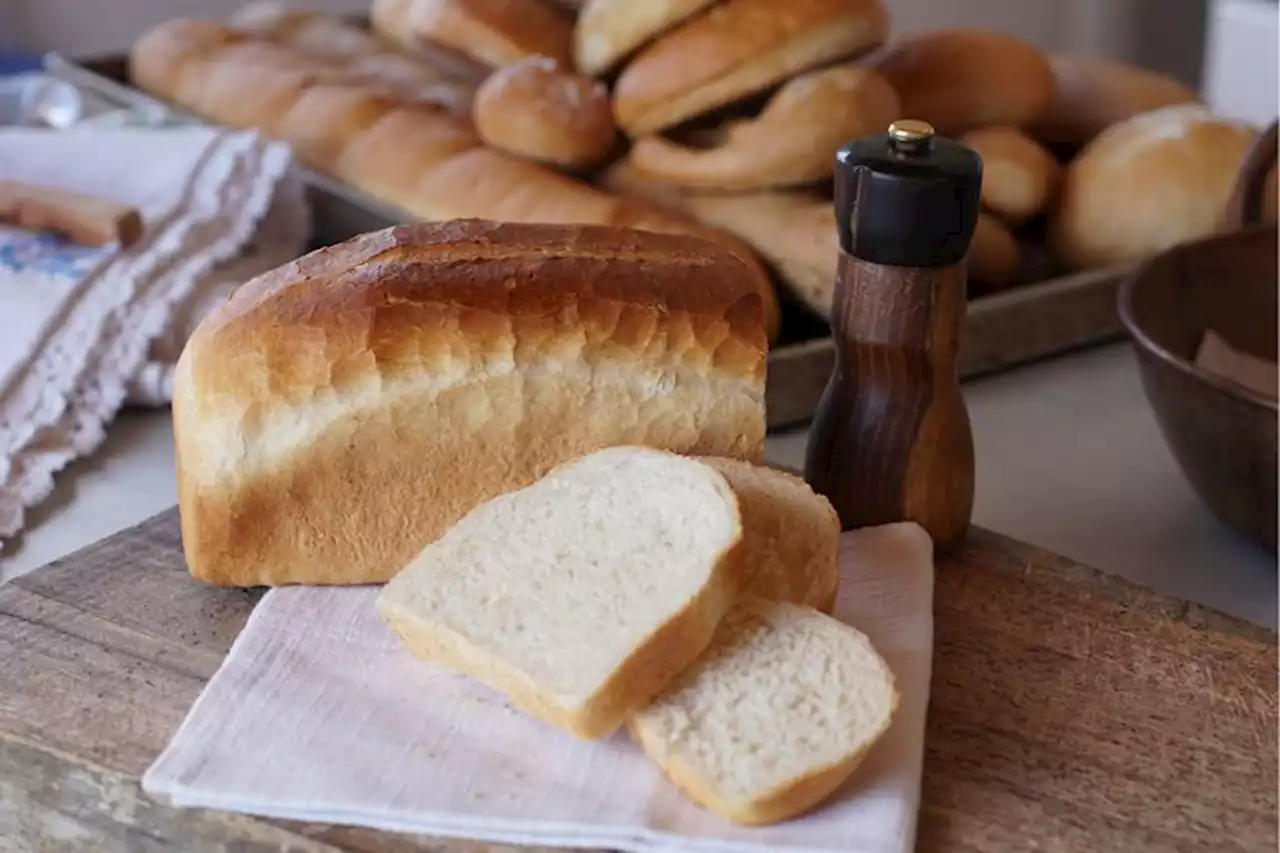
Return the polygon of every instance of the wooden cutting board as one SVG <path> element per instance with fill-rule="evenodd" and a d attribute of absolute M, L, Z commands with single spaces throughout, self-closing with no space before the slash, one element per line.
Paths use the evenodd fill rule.
<path fill-rule="evenodd" d="M 1277 650 L 1275 633 L 1140 588 L 1007 538 L 977 530 L 962 553 L 938 566 L 935 657 L 918 845 L 922 851 L 1276 851 L 1277 847 Z M 0 850 L 135 853 L 153 850 L 466 853 L 526 849 L 166 808 L 140 792 L 138 778 L 164 745 L 222 659 L 258 599 L 258 592 L 207 587 L 185 575 L 176 514 L 171 510 L 0 589 Z"/>

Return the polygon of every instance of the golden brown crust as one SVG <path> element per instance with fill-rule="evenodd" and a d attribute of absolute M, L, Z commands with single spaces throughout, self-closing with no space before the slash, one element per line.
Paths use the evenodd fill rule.
<path fill-rule="evenodd" d="M 1210 235 L 1222 227 L 1225 208 L 1245 156 L 1258 134 L 1256 129 L 1238 121 L 1216 116 L 1199 104 L 1182 104 L 1143 113 L 1113 126 L 1094 138 L 1066 167 L 1059 198 L 1050 218 L 1049 243 L 1056 259 L 1072 268 L 1080 269 L 1132 263 L 1176 244 Z"/>
<path fill-rule="evenodd" d="M 709 227 L 732 234 L 746 243 L 771 265 L 794 295 L 821 317 L 829 317 L 839 246 L 832 202 L 803 192 L 770 192 L 734 194 L 700 194 L 673 192 L 637 178 L 623 161 L 605 175 L 606 185 L 623 194 L 641 195 L 658 191 L 663 203 L 676 207 Z"/>
<path fill-rule="evenodd" d="M 372 6 L 372 17 L 375 27 L 398 43 L 412 47 L 436 45 L 465 56 L 489 68 L 497 68 L 531 55 L 545 55 L 568 67 L 570 61 L 572 21 L 562 10 L 538 0 L 526 0 L 514 3 L 507 0 L 375 0 Z"/>
<path fill-rule="evenodd" d="M 1099 57 L 1061 55 L 1052 57 L 1050 61 L 1055 80 L 1055 95 L 1042 116 L 1031 128 L 1035 136 L 1049 143 L 1082 146 L 1107 128 L 1140 113 L 1171 105 L 1199 102 L 1198 95 L 1174 78 L 1111 59 Z"/>
<path fill-rule="evenodd" d="M 653 42 L 624 68 L 614 88 L 614 112 L 619 126 L 632 136 L 651 134 L 762 90 L 794 74 L 869 50 L 882 41 L 888 26 L 887 17 L 878 0 L 793 0 L 781 4 L 775 0 L 725 0 Z"/>
<path fill-rule="evenodd" d="M 184 545 L 193 575 L 218 584 L 367 583 L 385 580 L 476 503 L 528 483 L 562 461 L 611 444 L 632 443 L 706 455 L 759 459 L 764 444 L 763 384 L 767 349 L 755 274 L 735 256 L 702 239 L 611 228 L 461 221 L 390 228 L 312 253 L 247 283 L 197 327 L 175 372 L 174 413 Z"/>
<path fill-rule="evenodd" d="M 887 47 L 872 65 L 886 78 L 898 93 L 903 116 L 930 122 L 941 135 L 957 136 L 973 128 L 991 125 L 1025 126 L 1043 115 L 1054 94 L 1054 77 L 1047 58 L 1038 48 L 1014 36 L 988 30 L 963 28 L 927 31 Z"/>
<path fill-rule="evenodd" d="M 573 45 L 574 60 L 577 68 L 587 74 L 600 75 L 610 70 L 627 56 L 655 37 L 710 6 L 715 0 L 590 0 L 584 4 L 575 25 Z"/>
<path fill-rule="evenodd" d="M 886 129 L 899 113 L 898 98 L 890 85 L 877 72 L 851 65 L 841 65 L 802 74 L 789 80 L 774 94 L 757 117 L 729 122 L 717 129 L 713 146 L 692 148 L 661 136 L 647 136 L 636 140 L 629 154 L 630 165 L 638 178 L 692 190 L 749 191 L 814 183 L 833 175 L 836 152 L 849 140 Z"/>
<path fill-rule="evenodd" d="M 587 168 L 605 158 L 613 148 L 616 132 L 607 89 L 604 84 L 584 75 L 566 71 L 548 57 L 533 56 L 507 65 L 491 74 L 477 90 L 472 113 L 478 132 L 487 143 L 519 156 L 569 169 Z"/>
<path fill-rule="evenodd" d="M 178 20 L 157 26 L 140 38 L 130 58 L 137 83 L 148 91 L 225 125 L 260 128 L 266 135 L 292 143 L 303 162 L 425 221 L 473 217 L 518 222 L 567 223 L 631 226 L 651 218 L 651 209 L 484 145 L 471 124 L 428 98 L 407 96 L 382 82 L 372 82 L 352 69 L 301 55 L 278 43 L 250 40 L 220 25 Z M 659 229 L 712 237 L 708 228 L 667 217 Z M 763 293 L 770 318 L 776 315 L 772 291 Z M 733 242 L 729 234 L 714 237 L 725 244 Z"/>
<path fill-rule="evenodd" d="M 982 205 L 1008 223 L 1016 225 L 1029 219 L 1044 210 L 1056 192 L 1061 175 L 1061 167 L 1052 154 L 1032 138 L 1014 127 L 989 127 L 975 130 L 964 135 L 961 141 L 977 153 L 983 161 L 981 196 Z"/>
<path fill-rule="evenodd" d="M 781 312 L 776 293 L 767 271 L 750 245 L 726 230 L 712 227 L 677 209 L 654 201 L 637 198 L 627 200 L 617 208 L 610 224 L 619 227 L 633 228 L 660 233 L 693 235 L 713 242 L 728 250 L 749 266 L 755 275 L 762 301 L 764 322 L 768 340 L 772 344 L 778 336 L 781 323 Z"/>

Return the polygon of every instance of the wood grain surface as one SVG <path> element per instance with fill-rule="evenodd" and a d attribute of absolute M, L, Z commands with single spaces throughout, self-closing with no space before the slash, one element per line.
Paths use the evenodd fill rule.
<path fill-rule="evenodd" d="M 1275 851 L 1277 843 L 1277 653 L 1275 633 L 1134 586 L 998 535 L 975 529 L 966 545 L 938 567 L 936 648 L 918 848 L 923 851 Z M 257 600 L 257 592 L 206 587 L 184 573 L 176 514 L 171 511 L 0 588 L 0 849 L 7 851 L 138 853 L 163 850 L 424 853 L 478 853 L 535 849 L 407 836 L 163 807 L 141 793 L 138 783 L 223 657 Z"/>
<path fill-rule="evenodd" d="M 968 413 L 959 385 L 958 358 L 965 311 L 966 276 L 964 264 L 928 268 L 891 266 L 868 262 L 841 251 L 832 313 L 837 357 L 832 379 L 814 414 L 806 456 L 805 479 L 832 502 L 845 530 L 905 520 L 915 521 L 929 533 L 940 553 L 947 553 L 964 537 L 971 520 L 974 497 L 974 445 Z"/>

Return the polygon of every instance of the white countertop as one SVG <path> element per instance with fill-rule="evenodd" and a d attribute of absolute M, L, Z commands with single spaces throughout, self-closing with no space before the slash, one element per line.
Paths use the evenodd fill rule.
<path fill-rule="evenodd" d="M 1142 395 L 1135 362 L 1127 343 L 1075 354 L 966 384 L 977 450 L 977 487 L 975 523 L 1157 589 L 1275 628 L 1277 623 L 1277 571 L 1275 559 L 1224 529 L 1202 506 L 1175 466 Z M 32 513 L 26 536 L 0 558 L 0 583 L 24 573 L 172 506 L 176 498 L 168 411 L 126 412 L 111 428 L 107 442 L 97 455 L 68 469 L 61 475 L 55 498 Z M 772 460 L 800 467 L 806 435 L 801 431 L 772 437 L 768 450 Z"/>

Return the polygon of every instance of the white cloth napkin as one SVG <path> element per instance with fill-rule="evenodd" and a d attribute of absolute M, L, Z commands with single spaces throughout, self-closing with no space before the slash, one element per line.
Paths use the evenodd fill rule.
<path fill-rule="evenodd" d="M 901 698 L 896 720 L 846 786 L 827 805 L 789 822 L 757 828 L 736 827 L 689 802 L 622 733 L 598 743 L 582 742 L 510 708 L 499 695 L 469 680 L 410 658 L 374 612 L 377 588 L 282 588 L 268 592 L 168 746 L 141 780 L 146 793 L 181 807 L 205 807 L 267 816 L 508 843 L 637 851 L 714 851 L 718 853 L 903 853 L 914 846 L 932 655 L 933 546 L 922 528 L 908 522 L 849 533 L 842 537 L 840 559 L 842 583 L 835 615 L 866 632 L 895 673 Z"/>
<path fill-rule="evenodd" d="M 296 256 L 305 249 L 309 223 L 302 181 L 293 168 L 287 146 L 265 142 L 252 133 L 198 127 L 55 130 L 0 128 L 0 178 L 110 198 L 140 209 L 146 228 L 143 239 L 127 249 L 78 247 L 51 236 L 0 226 L 0 545 L 22 527 L 25 509 L 44 499 L 53 487 L 53 475 L 70 461 L 93 451 L 103 438 L 105 427 L 125 401 L 161 405 L 170 399 L 170 372 L 187 336 L 202 315 L 242 280 Z"/>

